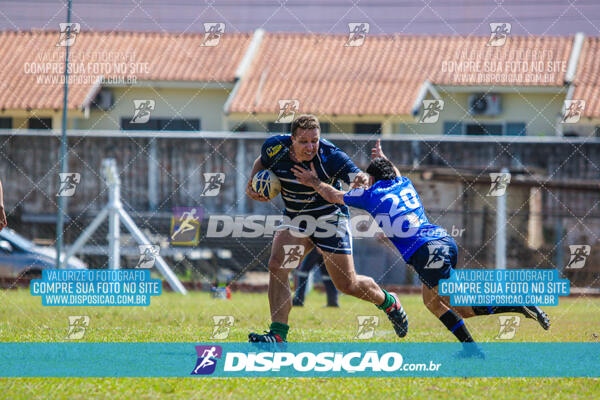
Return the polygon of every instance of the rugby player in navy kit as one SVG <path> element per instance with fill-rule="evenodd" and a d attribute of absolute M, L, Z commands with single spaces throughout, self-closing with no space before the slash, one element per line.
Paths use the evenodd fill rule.
<path fill-rule="evenodd" d="M 312 115 L 302 115 L 292 122 L 291 135 L 279 135 L 268 138 L 262 146 L 261 155 L 255 160 L 246 191 L 247 195 L 256 201 L 269 201 L 266 197 L 252 189 L 252 177 L 261 169 L 270 169 L 281 181 L 281 193 L 285 206 L 284 214 L 293 222 L 281 226 L 274 235 L 268 267 L 270 274 L 268 295 L 272 322 L 269 330 L 263 334 L 249 333 L 249 342 L 283 342 L 287 340 L 289 311 L 293 308 L 288 276 L 290 269 L 282 268 L 285 258 L 284 245 L 304 245 L 303 258 L 315 245 L 321 250 L 326 267 L 335 285 L 341 292 L 372 303 L 386 312 L 398 336 L 406 336 L 408 325 L 406 315 L 396 295 L 381 289 L 372 278 L 356 274 L 352 254 L 352 239 L 349 226 L 349 214 L 347 206 L 328 202 L 311 187 L 297 182 L 292 167 L 308 168 L 311 162 L 319 179 L 341 189 L 341 179 L 350 184 L 349 174 L 356 173 L 355 184 L 366 184 L 366 175 L 359 170 L 344 152 L 325 139 L 320 138 L 320 127 L 318 119 Z M 309 230 L 310 222 L 320 218 L 336 228 L 334 234 L 325 234 L 317 228 Z M 305 223 L 294 223 L 303 218 Z"/>

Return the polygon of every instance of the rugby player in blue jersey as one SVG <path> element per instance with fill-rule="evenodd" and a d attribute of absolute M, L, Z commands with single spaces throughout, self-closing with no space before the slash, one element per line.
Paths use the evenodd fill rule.
<path fill-rule="evenodd" d="M 332 203 L 326 200 L 311 187 L 297 181 L 293 172 L 293 168 L 308 168 L 311 164 L 316 178 L 341 190 L 341 179 L 350 185 L 350 174 L 357 174 L 354 183 L 366 184 L 367 176 L 356 167 L 346 154 L 327 140 L 320 138 L 320 123 L 314 115 L 302 115 L 292 122 L 291 135 L 279 135 L 268 138 L 263 144 L 260 156 L 255 160 L 246 191 L 247 195 L 258 202 L 269 200 L 252 189 L 251 179 L 261 169 L 270 169 L 281 181 L 281 192 L 285 207 L 284 214 L 286 221 L 274 235 L 268 267 L 270 274 L 268 294 L 272 322 L 266 334 L 249 333 L 249 342 L 282 342 L 287 340 L 288 327 L 288 316 L 292 307 L 292 301 L 288 275 L 290 270 L 285 268 L 286 256 L 285 248 L 297 248 L 304 245 L 304 253 L 295 255 L 298 262 L 316 246 L 321 250 L 327 270 L 336 287 L 343 293 L 371 302 L 386 312 L 398 336 L 402 337 L 406 335 L 408 324 L 405 313 L 396 295 L 380 288 L 372 278 L 356 274 L 352 254 L 352 239 L 349 226 L 349 212 L 345 205 Z M 322 229 L 313 223 L 318 220 L 326 222 L 334 230 Z"/>
<path fill-rule="evenodd" d="M 508 312 L 516 312 L 536 320 L 546 331 L 551 326 L 547 316 L 539 307 L 527 306 L 516 306 L 490 307 L 486 306 L 460 307 L 450 306 L 449 297 L 438 295 L 438 283 L 440 279 L 448 279 L 457 261 L 457 247 L 455 241 L 444 229 L 429 222 L 426 216 L 420 199 L 410 179 L 402 177 L 398 169 L 384 156 L 379 139 L 372 151 L 372 160 L 366 171 L 369 175 L 369 186 L 365 188 L 355 188 L 346 193 L 323 182 L 317 178 L 314 165 L 310 165 L 310 169 L 294 167 L 294 172 L 298 181 L 314 189 L 325 199 L 333 203 L 359 208 L 367 211 L 373 216 L 383 229 L 385 234 L 401 253 L 405 261 L 415 269 L 423 283 L 423 300 L 426 307 L 463 343 L 474 342 L 462 318 Z M 428 265 L 435 256 L 441 257 L 434 267 Z"/>

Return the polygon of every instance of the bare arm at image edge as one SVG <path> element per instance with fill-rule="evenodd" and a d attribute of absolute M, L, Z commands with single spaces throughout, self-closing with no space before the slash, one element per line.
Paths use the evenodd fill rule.
<path fill-rule="evenodd" d="M 4 207 L 3 193 L 3 189 L 1 181 L 0 182 L 0 230 L 7 226 L 7 221 L 5 212 Z"/>

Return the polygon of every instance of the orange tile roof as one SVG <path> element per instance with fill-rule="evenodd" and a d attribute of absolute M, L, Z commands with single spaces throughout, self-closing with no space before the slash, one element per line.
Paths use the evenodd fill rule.
<path fill-rule="evenodd" d="M 573 41 L 572 37 L 531 36 L 525 37 L 509 36 L 505 46 L 487 48 L 488 37 L 369 35 L 361 47 L 345 47 L 347 35 L 316 35 L 267 32 L 229 107 L 229 112 L 252 112 L 277 113 L 278 99 L 296 99 L 300 101 L 300 111 L 334 115 L 408 115 L 425 79 L 437 85 L 469 85 L 562 86 Z M 102 66 L 94 57 L 113 56 L 107 63 L 113 70 L 115 62 L 141 68 L 132 73 L 139 80 L 234 82 L 235 72 L 250 43 L 251 34 L 225 34 L 217 47 L 202 47 L 204 34 L 143 33 L 123 32 L 80 32 L 70 50 L 74 79 L 69 87 L 69 109 L 81 108 L 98 77 L 127 76 L 130 72 L 93 70 Z M 65 48 L 56 46 L 59 36 L 57 31 L 0 32 L 0 51 L 4 61 L 0 66 L 0 109 L 60 109 L 62 105 L 62 70 Z M 584 116 L 600 117 L 600 102 L 591 101 L 600 97 L 600 65 L 594 61 L 600 59 L 600 38 L 585 38 L 575 79 L 576 88 L 573 98 L 587 99 Z M 509 65 L 518 69 L 507 80 L 491 81 L 496 75 L 484 68 Z M 527 61 L 530 69 L 534 60 L 543 61 L 545 70 L 532 75 L 524 72 L 523 65 L 506 63 Z M 547 72 L 548 61 L 563 67 L 558 72 Z M 530 76 L 541 77 L 542 81 L 531 80 Z"/>
<path fill-rule="evenodd" d="M 579 59 L 577 70 L 574 81 L 575 89 L 572 98 L 586 100 L 586 104 L 583 113 L 584 117 L 600 118 L 600 37 L 587 37 L 584 41 Z"/>
<path fill-rule="evenodd" d="M 277 33 L 266 34 L 248 72 L 243 78 L 238 91 L 230 106 L 229 112 L 278 113 L 278 99 L 297 99 L 300 103 L 298 111 L 332 115 L 373 114 L 382 115 L 409 114 L 424 80 L 440 85 L 491 85 L 562 86 L 573 41 L 573 37 L 524 37 L 510 36 L 503 47 L 487 47 L 488 37 L 404 36 L 400 35 L 368 36 L 361 47 L 345 47 L 347 35 L 314 35 Z M 508 80 L 497 82 L 484 82 L 481 78 L 487 66 L 507 65 L 507 61 L 528 61 L 529 69 L 534 60 L 558 61 L 564 70 L 557 73 L 536 74 L 544 80 L 536 81 L 525 73 L 508 75 Z M 466 66 L 468 73 L 455 73 L 452 68 L 465 61 L 474 62 Z M 525 71 L 522 63 L 517 72 Z"/>
<path fill-rule="evenodd" d="M 138 80 L 210 81 L 217 82 L 233 82 L 235 71 L 245 52 L 251 38 L 250 34 L 224 34 L 216 47 L 201 47 L 205 34 L 140 33 L 126 32 L 81 32 L 76 36 L 74 45 L 70 48 L 70 59 L 73 76 L 69 86 L 69 109 L 80 108 L 98 76 L 134 76 Z M 0 107 L 6 109 L 62 109 L 63 95 L 63 71 L 65 47 L 57 47 L 59 36 L 58 31 L 32 31 L 22 32 L 6 31 L 0 33 L 0 53 L 4 57 L 0 67 Z"/>

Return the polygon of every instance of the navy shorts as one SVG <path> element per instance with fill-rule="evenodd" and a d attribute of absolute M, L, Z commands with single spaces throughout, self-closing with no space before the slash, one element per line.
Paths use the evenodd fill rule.
<path fill-rule="evenodd" d="M 315 224 L 300 220 L 297 225 L 285 223 L 279 226 L 277 229 L 289 229 L 306 234 L 316 246 L 323 251 L 331 253 L 352 255 L 352 237 L 349 222 L 349 217 L 342 214 L 332 214 L 327 216 L 313 217 L 313 220 L 319 218 L 328 225 L 328 229 L 323 229 L 319 224 Z M 294 217 L 292 221 L 297 220 Z"/>
<path fill-rule="evenodd" d="M 448 236 L 443 238 L 427 242 L 420 247 L 412 254 L 407 263 L 413 266 L 413 267 L 418 274 L 421 281 L 431 289 L 438 285 L 440 279 L 449 279 L 452 269 L 454 269 L 457 263 L 457 257 L 458 251 L 456 243 L 452 237 Z"/>

